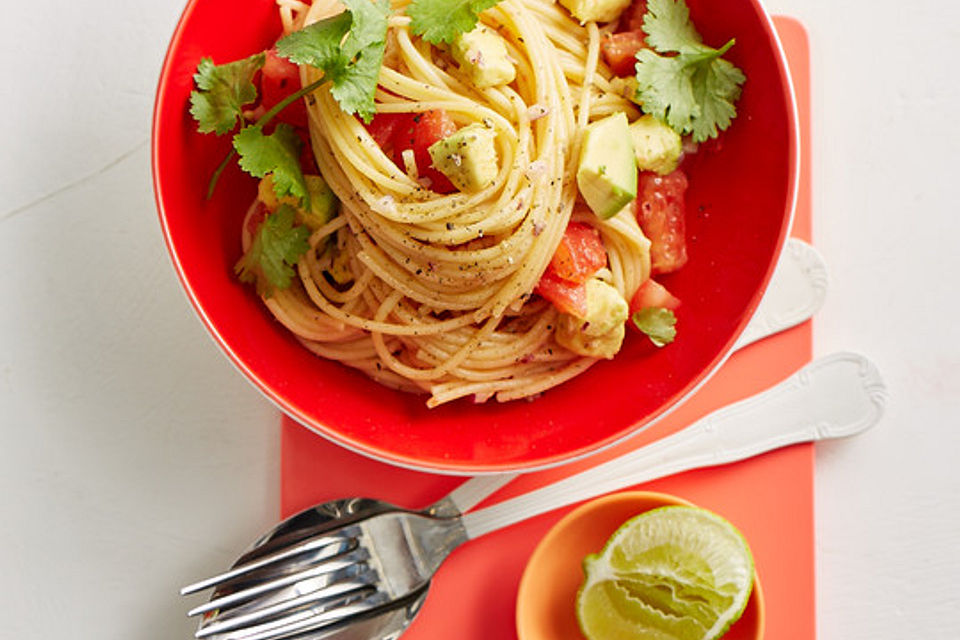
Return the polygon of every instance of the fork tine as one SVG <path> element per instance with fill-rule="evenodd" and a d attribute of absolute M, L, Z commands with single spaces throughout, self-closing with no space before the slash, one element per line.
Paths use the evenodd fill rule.
<path fill-rule="evenodd" d="M 319 613 L 311 610 L 299 611 L 281 618 L 257 625 L 236 630 L 220 636 L 219 640 L 277 640 L 308 632 L 320 630 L 345 619 L 371 611 L 385 603 L 388 599 L 383 593 L 375 592 L 367 598 L 335 607 Z"/>
<path fill-rule="evenodd" d="M 223 608 L 297 583 L 306 580 L 335 572 L 360 563 L 369 559 L 369 552 L 361 547 L 356 547 L 350 552 L 297 572 L 275 579 L 255 584 L 248 588 L 239 590 L 214 599 L 189 611 L 187 615 L 192 616 Z"/>
<path fill-rule="evenodd" d="M 280 561 L 311 551 L 323 551 L 327 549 L 334 551 L 334 547 L 348 542 L 349 538 L 328 535 L 299 544 L 286 550 L 279 551 L 233 568 L 220 574 L 184 587 L 180 591 L 180 595 L 188 595 L 211 587 L 220 585 Z M 337 554 L 326 555 L 321 552 L 315 559 L 323 559 Z"/>
<path fill-rule="evenodd" d="M 252 609 L 249 613 L 218 615 L 209 623 L 201 624 L 194 637 L 203 638 L 244 627 L 250 627 L 285 612 L 311 605 L 311 611 L 317 611 L 321 604 L 336 605 L 338 600 L 343 601 L 365 590 L 375 589 L 373 581 L 377 575 L 374 571 L 368 570 L 354 577 L 333 583 L 311 592 L 266 606 Z"/>

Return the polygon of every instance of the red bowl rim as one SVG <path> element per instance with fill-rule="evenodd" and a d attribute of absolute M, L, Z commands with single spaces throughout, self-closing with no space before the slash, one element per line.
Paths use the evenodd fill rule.
<path fill-rule="evenodd" d="M 209 317 L 184 274 L 167 222 L 161 188 L 162 172 L 157 143 L 162 125 L 160 116 L 173 63 L 172 53 L 180 44 L 185 24 L 200 0 L 188 0 L 168 45 L 157 86 L 151 123 L 151 164 L 153 189 L 164 240 L 176 274 L 191 305 L 215 343 L 228 359 L 260 393 L 285 414 L 314 433 L 357 454 L 406 469 L 451 475 L 474 475 L 538 471 L 581 460 L 619 444 L 673 412 L 707 383 L 733 353 L 735 344 L 753 316 L 768 286 L 793 224 L 799 195 L 800 139 L 798 106 L 792 78 L 783 46 L 770 14 L 758 0 L 748 0 L 762 18 L 767 35 L 775 46 L 777 57 L 776 64 L 785 81 L 782 87 L 786 100 L 791 150 L 788 161 L 789 184 L 786 211 L 786 223 L 782 226 L 772 261 L 740 321 L 721 351 L 706 368 L 661 408 L 630 428 L 593 446 L 566 454 L 557 454 L 537 460 L 511 462 L 506 464 L 428 463 L 347 437 L 328 428 L 273 391 L 230 347 Z"/>

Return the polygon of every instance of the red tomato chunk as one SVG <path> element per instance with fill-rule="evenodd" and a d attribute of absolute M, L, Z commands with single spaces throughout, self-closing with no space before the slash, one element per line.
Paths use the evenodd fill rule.
<path fill-rule="evenodd" d="M 290 95 L 301 89 L 299 70 L 297 65 L 277 55 L 275 47 L 266 51 L 266 57 L 264 65 L 261 71 L 261 105 L 265 112 Z M 306 108 L 303 99 L 299 99 L 282 110 L 277 116 L 277 120 L 290 124 L 296 127 L 307 128 Z"/>
<path fill-rule="evenodd" d="M 662 285 L 651 279 L 649 279 L 641 285 L 631 300 L 629 309 L 631 314 L 646 308 L 652 307 L 673 310 L 677 309 L 680 305 L 681 301 L 673 295 Z"/>
<path fill-rule="evenodd" d="M 551 302 L 559 311 L 582 317 L 586 314 L 586 281 L 607 264 L 607 255 L 598 231 L 586 223 L 570 222 L 552 259 L 536 288 L 535 292 Z"/>
<path fill-rule="evenodd" d="M 548 268 L 562 279 L 576 283 L 583 283 L 607 264 L 607 256 L 598 231 L 593 227 L 584 223 L 572 222 L 568 226 Z"/>
<path fill-rule="evenodd" d="M 677 170 L 665 176 L 645 172 L 641 174 L 637 202 L 637 216 L 640 227 L 651 242 L 651 264 L 653 273 L 667 273 L 675 271 L 684 266 L 688 259 L 685 236 L 685 203 L 684 198 L 688 183 L 685 175 L 681 170 Z"/>
<path fill-rule="evenodd" d="M 442 139 L 451 135 L 457 131 L 457 126 L 445 110 L 432 110 L 411 116 L 408 121 L 401 121 L 396 127 L 392 140 L 394 161 L 400 169 L 405 167 L 402 156 L 403 151 L 409 149 L 413 150 L 419 176 L 430 180 L 430 189 L 437 193 L 446 194 L 458 191 L 445 175 L 432 167 L 432 159 L 428 151 L 430 146 Z"/>
<path fill-rule="evenodd" d="M 641 49 L 648 48 L 645 41 L 645 34 L 640 31 L 629 31 L 620 33 L 606 35 L 600 41 L 601 53 L 606 64 L 616 76 L 623 77 L 635 75 L 636 55 Z"/>
<path fill-rule="evenodd" d="M 392 155 L 393 151 L 393 140 L 398 130 L 402 128 L 408 128 L 412 123 L 414 115 L 405 113 L 396 114 L 390 113 L 381 113 L 374 116 L 369 124 L 365 125 L 368 131 L 380 148 L 388 155 Z"/>
<path fill-rule="evenodd" d="M 245 231 L 252 236 L 255 235 L 259 227 L 270 213 L 266 206 L 261 200 L 257 199 L 255 202 L 254 209 L 246 219 Z"/>
<path fill-rule="evenodd" d="M 618 31 L 642 31 L 644 18 L 647 11 L 647 0 L 636 0 L 621 13 Z"/>
<path fill-rule="evenodd" d="M 574 283 L 561 278 L 548 268 L 541 278 L 536 287 L 535 292 L 553 304 L 559 311 L 579 317 L 585 317 L 587 310 L 586 283 Z"/>
<path fill-rule="evenodd" d="M 308 128 L 296 128 L 295 131 L 301 141 L 301 151 L 299 160 L 301 169 L 304 174 L 318 174 L 318 169 L 313 152 Z"/>

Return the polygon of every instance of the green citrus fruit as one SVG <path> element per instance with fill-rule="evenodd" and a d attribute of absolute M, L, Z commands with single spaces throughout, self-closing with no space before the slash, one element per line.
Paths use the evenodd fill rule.
<path fill-rule="evenodd" d="M 649 511 L 629 520 L 614 533 L 600 553 L 587 556 L 584 560 L 585 579 L 577 596 L 577 617 L 582 631 L 589 640 L 712 640 L 723 635 L 742 614 L 751 593 L 754 571 L 752 554 L 742 535 L 726 520 L 706 510 L 685 506 L 668 506 Z"/>

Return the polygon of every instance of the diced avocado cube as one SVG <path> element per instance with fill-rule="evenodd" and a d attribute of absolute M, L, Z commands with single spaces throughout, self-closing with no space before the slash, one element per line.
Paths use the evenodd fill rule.
<path fill-rule="evenodd" d="M 572 15 L 582 23 L 591 21 L 600 22 L 609 22 L 617 19 L 624 9 L 631 4 L 631 0 L 560 0 L 560 4 L 569 10 Z"/>
<path fill-rule="evenodd" d="M 516 78 L 516 70 L 502 38 L 481 24 L 470 32 L 458 35 L 455 39 L 451 48 L 451 55 L 458 63 L 461 69 L 471 80 L 476 87 L 485 88 L 508 84 Z"/>
<path fill-rule="evenodd" d="M 586 282 L 587 302 L 587 312 L 584 318 L 564 313 L 558 319 L 555 338 L 558 343 L 576 353 L 590 357 L 613 358 L 620 349 L 625 335 L 625 322 L 628 316 L 628 304 L 614 287 L 596 278 L 592 278 Z"/>
<path fill-rule="evenodd" d="M 488 186 L 495 180 L 498 173 L 498 157 L 495 145 L 496 134 L 494 130 L 478 123 L 464 127 L 447 137 L 435 143 L 428 148 L 432 161 L 432 166 L 448 177 L 457 188 L 465 192 L 476 192 Z"/>
<path fill-rule="evenodd" d="M 326 224 L 336 216 L 338 199 L 320 175 L 304 175 L 310 197 L 310 206 L 308 211 L 298 207 L 298 217 L 300 222 L 314 231 Z"/>
<path fill-rule="evenodd" d="M 577 182 L 581 195 L 593 212 L 599 217 L 605 219 L 614 215 L 637 197 L 637 171 L 636 158 L 626 115 L 620 112 L 590 124 L 585 131 L 580 152 Z"/>
<path fill-rule="evenodd" d="M 662 175 L 668 174 L 676 170 L 682 151 L 682 137 L 670 127 L 652 115 L 644 115 L 629 125 L 638 167 L 645 171 L 653 171 Z"/>
<path fill-rule="evenodd" d="M 272 174 L 268 174 L 260 180 L 258 187 L 258 198 L 272 213 L 282 204 L 290 205 L 296 209 L 298 222 L 305 225 L 312 230 L 317 230 L 336 216 L 338 199 L 320 175 L 308 175 L 304 176 L 310 198 L 310 205 L 309 210 L 302 208 L 300 199 L 294 196 L 277 197 L 274 190 Z"/>
<path fill-rule="evenodd" d="M 275 189 L 273 183 L 273 174 L 269 173 L 261 179 L 258 184 L 258 199 L 263 202 L 267 209 L 272 212 L 276 210 L 281 204 L 287 204 L 294 207 L 298 206 L 300 202 L 299 198 L 291 195 L 288 195 L 281 198 L 276 195 Z"/>

